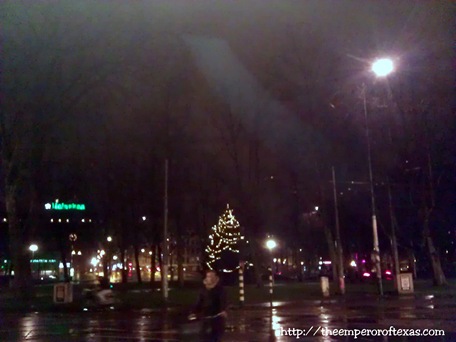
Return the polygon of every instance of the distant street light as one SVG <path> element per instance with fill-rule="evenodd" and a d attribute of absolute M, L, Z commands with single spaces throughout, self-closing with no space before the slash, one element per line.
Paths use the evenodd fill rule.
<path fill-rule="evenodd" d="M 372 221 L 373 239 L 373 249 L 372 258 L 375 263 L 379 290 L 380 295 L 383 296 L 383 289 L 381 275 L 381 268 L 379 244 L 377 225 L 374 186 L 372 165 L 371 148 L 370 144 L 369 127 L 366 93 L 366 87 L 364 83 L 362 89 L 364 111 L 365 119 L 368 160 L 369 177 L 371 198 Z M 394 71 L 394 65 L 392 60 L 388 58 L 382 58 L 374 61 L 371 66 L 371 69 L 377 77 L 385 77 Z"/>
<path fill-rule="evenodd" d="M 112 241 L 112 237 L 110 236 L 108 236 L 107 239 L 108 242 L 111 242 Z"/>
<path fill-rule="evenodd" d="M 266 247 L 272 252 L 272 251 L 277 245 L 276 241 L 272 239 L 268 239 L 266 243 Z"/>
<path fill-rule="evenodd" d="M 32 253 L 32 261 L 34 258 L 34 253 L 38 250 L 38 246 L 35 244 L 31 244 L 29 247 L 29 249 Z"/>
<path fill-rule="evenodd" d="M 29 249 L 32 253 L 32 260 L 34 257 L 34 253 L 38 250 L 38 246 L 36 244 L 32 244 L 29 247 Z"/>
<path fill-rule="evenodd" d="M 99 262 L 97 258 L 95 257 L 94 256 L 91 260 L 91 262 L 90 262 L 94 267 L 98 265 Z"/>
<path fill-rule="evenodd" d="M 29 247 L 29 249 L 32 253 L 32 261 L 34 258 L 34 253 L 38 250 L 38 246 L 35 244 L 31 244 Z"/>
<path fill-rule="evenodd" d="M 273 321 L 273 291 L 274 275 L 273 271 L 274 261 L 272 257 L 272 253 L 273 249 L 277 247 L 277 244 L 275 240 L 271 238 L 269 238 L 266 242 L 266 248 L 269 249 L 270 254 L 269 259 L 270 257 L 270 264 L 271 262 L 269 269 L 270 270 L 269 275 L 269 287 L 270 309 L 270 336 L 274 336 Z"/>
<path fill-rule="evenodd" d="M 270 238 L 266 241 L 266 248 L 269 249 L 270 253 L 270 260 L 271 264 L 270 266 L 269 283 L 270 303 L 271 309 L 272 307 L 273 285 L 273 276 L 274 272 L 273 271 L 273 267 L 272 250 L 277 247 L 277 245 L 276 241 Z"/>

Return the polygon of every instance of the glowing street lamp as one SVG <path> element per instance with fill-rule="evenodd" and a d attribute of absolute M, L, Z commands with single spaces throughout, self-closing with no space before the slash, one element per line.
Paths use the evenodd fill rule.
<path fill-rule="evenodd" d="M 32 253 L 32 260 L 34 257 L 34 253 L 38 250 L 38 246 L 36 244 L 32 244 L 29 247 L 29 249 Z"/>
<path fill-rule="evenodd" d="M 392 73 L 394 70 L 394 65 L 393 61 L 389 58 L 379 58 L 372 63 L 371 68 L 372 72 L 378 77 L 385 77 Z"/>
<path fill-rule="evenodd" d="M 97 266 L 99 262 L 97 258 L 95 257 L 93 257 L 90 262 L 95 268 Z"/>
<path fill-rule="evenodd" d="M 266 242 L 266 246 L 272 253 L 272 251 L 277 245 L 276 241 L 272 239 L 268 239 Z"/>
<path fill-rule="evenodd" d="M 34 258 L 34 253 L 38 250 L 38 246 L 35 244 L 31 244 L 29 247 L 29 251 L 33 252 L 32 253 L 32 261 Z"/>
<path fill-rule="evenodd" d="M 271 265 L 270 267 L 269 282 L 270 303 L 271 309 L 272 307 L 273 285 L 273 264 L 272 253 L 273 249 L 277 247 L 277 244 L 275 240 L 270 238 L 266 241 L 266 248 L 269 249 L 271 256 L 270 254 Z"/>

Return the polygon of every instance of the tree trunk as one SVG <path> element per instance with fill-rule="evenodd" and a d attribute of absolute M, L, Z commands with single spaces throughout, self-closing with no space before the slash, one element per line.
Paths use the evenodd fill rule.
<path fill-rule="evenodd" d="M 333 278 L 333 282 L 335 286 L 336 289 L 339 289 L 339 281 L 337 265 L 338 265 L 338 261 L 335 249 L 333 236 L 331 231 L 328 226 L 324 223 L 324 232 L 328 246 L 329 251 L 331 260 L 332 272 Z"/>
<path fill-rule="evenodd" d="M 430 231 L 430 216 L 433 209 L 425 209 L 425 214 L 423 226 L 423 233 L 427 249 L 428 257 L 432 268 L 433 274 L 433 282 L 435 286 L 441 286 L 447 284 L 446 278 L 443 272 L 441 265 L 440 256 L 437 251 L 434 244 Z"/>
<path fill-rule="evenodd" d="M 439 286 L 446 285 L 447 283 L 446 278 L 442 269 L 441 264 L 440 257 L 437 250 L 435 249 L 433 241 L 431 237 L 427 235 L 426 240 L 427 250 L 430 262 L 432 267 L 433 273 L 433 282 L 435 286 Z"/>
<path fill-rule="evenodd" d="M 160 270 L 161 283 L 163 284 L 164 280 L 163 264 L 162 251 L 162 250 L 160 243 L 157 247 L 158 251 L 158 259 Z"/>
<path fill-rule="evenodd" d="M 263 286 L 262 278 L 261 265 L 261 258 L 259 254 L 260 245 L 254 240 L 252 241 L 251 239 L 252 247 L 252 259 L 254 266 L 254 275 L 255 279 L 256 287 L 259 288 Z M 269 267 L 270 263 L 269 261 L 266 266 Z"/>
<path fill-rule="evenodd" d="M 17 207 L 15 187 L 8 184 L 6 184 L 6 190 L 5 197 L 9 234 L 9 245 L 11 253 L 11 257 L 14 270 L 14 278 L 10 285 L 17 294 L 27 298 L 33 291 L 29 291 L 32 287 L 30 263 L 30 256 L 27 248 L 27 235 L 20 223 L 17 214 Z"/>
<path fill-rule="evenodd" d="M 184 261 L 184 257 L 183 253 L 184 249 L 184 241 L 182 238 L 178 238 L 177 249 L 177 265 L 178 279 L 178 283 L 179 287 L 184 287 L 184 266 L 183 268 Z"/>
<path fill-rule="evenodd" d="M 105 259 L 105 262 L 102 264 L 106 265 L 106 270 L 104 273 L 104 277 L 109 281 L 110 281 L 112 272 L 112 248 L 110 244 L 108 244 L 106 250 L 106 254 L 104 255 Z"/>
<path fill-rule="evenodd" d="M 336 239 L 337 268 L 338 278 L 338 289 L 340 294 L 344 295 L 345 293 L 344 265 L 343 260 L 343 252 L 340 235 L 340 227 L 338 206 L 337 195 L 336 177 L 335 173 L 335 169 L 333 166 L 332 169 L 333 191 L 334 201 L 335 217 Z"/>
<path fill-rule="evenodd" d="M 168 272 L 170 279 L 171 282 L 174 281 L 175 273 L 175 268 L 173 267 L 174 263 L 173 256 L 171 253 L 168 260 L 169 260 Z"/>
<path fill-rule="evenodd" d="M 63 246 L 60 247 L 60 252 L 61 260 L 63 265 L 64 281 L 66 282 L 70 282 L 69 274 L 67 264 L 66 256 L 66 252 Z"/>
<path fill-rule="evenodd" d="M 391 239 L 391 246 L 393 253 L 394 267 L 394 271 L 396 282 L 395 284 L 396 288 L 397 289 L 398 289 L 398 285 L 397 282 L 400 272 L 399 256 L 398 251 L 397 241 L 395 232 L 393 229 Z"/>
<path fill-rule="evenodd" d="M 66 245 L 65 247 L 66 241 L 66 237 L 64 232 L 63 231 L 62 225 L 58 225 L 58 243 L 60 255 L 60 259 L 63 265 L 63 272 L 64 282 L 70 282 L 69 273 L 68 266 L 67 268 L 66 249 Z"/>
<path fill-rule="evenodd" d="M 142 284 L 142 279 L 140 266 L 139 259 L 139 248 L 137 243 L 135 241 L 134 252 L 135 263 L 136 269 L 137 279 L 138 283 Z"/>
<path fill-rule="evenodd" d="M 152 250 L 151 261 L 151 271 L 150 282 L 151 286 L 153 286 L 155 282 L 156 264 L 157 248 L 158 247 L 154 244 L 151 249 Z"/>
<path fill-rule="evenodd" d="M 183 269 L 184 259 L 184 252 L 185 246 L 184 231 L 183 227 L 181 223 L 182 222 L 181 217 L 181 207 L 175 209 L 176 230 L 177 234 L 176 239 L 176 246 L 175 250 L 176 254 L 177 274 L 178 287 L 184 287 L 184 273 Z"/>
<path fill-rule="evenodd" d="M 125 284 L 128 282 L 128 266 L 126 258 L 126 252 L 125 248 L 122 243 L 121 251 L 122 269 L 121 273 L 122 283 Z"/>
<path fill-rule="evenodd" d="M 396 221 L 394 213 L 393 203 L 392 200 L 391 187 L 388 180 L 388 191 L 389 205 L 389 209 L 391 229 L 391 246 L 393 254 L 394 265 L 395 283 L 396 291 L 397 289 L 398 291 L 399 287 L 398 281 L 400 272 L 399 257 L 397 242 L 395 224 L 396 226 Z"/>
<path fill-rule="evenodd" d="M 408 252 L 408 256 L 409 262 L 412 268 L 413 274 L 413 278 L 416 279 L 417 279 L 416 264 L 415 254 L 413 249 L 413 244 L 412 246 L 412 250 L 411 248 Z"/>
<path fill-rule="evenodd" d="M 440 256 L 434 245 L 430 230 L 430 223 L 431 215 L 436 204 L 435 198 L 434 183 L 432 164 L 429 140 L 426 129 L 427 155 L 428 177 L 429 199 L 430 197 L 429 204 L 424 206 L 424 215 L 423 231 L 429 259 L 433 271 L 434 283 L 435 286 L 439 286 L 446 285 L 447 283 L 446 279 L 441 266 Z"/>
<path fill-rule="evenodd" d="M 338 282 L 338 288 L 339 294 L 345 295 L 345 274 L 343 258 L 343 250 L 339 237 L 336 247 L 337 266 Z"/>
<path fill-rule="evenodd" d="M 13 267 L 13 263 L 11 261 L 8 266 L 8 270 L 7 272 L 8 278 L 11 278 L 12 276 Z"/>
<path fill-rule="evenodd" d="M 109 253 L 105 253 L 107 254 L 104 254 L 102 259 L 103 265 L 103 278 L 104 278 L 109 281 L 109 271 L 108 273 L 109 267 Z"/>

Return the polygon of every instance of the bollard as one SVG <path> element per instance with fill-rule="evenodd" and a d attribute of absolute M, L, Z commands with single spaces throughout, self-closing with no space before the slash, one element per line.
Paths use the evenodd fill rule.
<path fill-rule="evenodd" d="M 345 282 L 344 277 L 339 277 L 339 284 L 340 294 L 344 295 L 345 293 Z"/>
<path fill-rule="evenodd" d="M 275 341 L 275 337 L 273 325 L 274 325 L 273 320 L 273 270 L 272 266 L 268 268 L 269 272 L 269 287 L 270 307 L 270 328 L 269 341 Z"/>
<path fill-rule="evenodd" d="M 397 275 L 398 291 L 399 294 L 413 294 L 414 290 L 413 280 L 413 276 L 412 273 L 402 273 Z"/>
<path fill-rule="evenodd" d="M 54 303 L 71 303 L 73 300 L 73 287 L 71 283 L 59 283 L 54 285 L 54 296 L 53 294 Z"/>
<path fill-rule="evenodd" d="M 328 277 L 324 276 L 321 276 L 320 279 L 321 288 L 323 296 L 324 297 L 329 297 L 330 294 L 329 289 L 329 281 Z"/>
<path fill-rule="evenodd" d="M 239 303 L 240 307 L 243 307 L 244 303 L 244 283 L 243 270 L 244 266 L 243 262 L 240 262 L 239 269 Z"/>
<path fill-rule="evenodd" d="M 271 266 L 269 269 L 269 288 L 270 300 L 272 304 L 273 288 L 273 274 Z"/>

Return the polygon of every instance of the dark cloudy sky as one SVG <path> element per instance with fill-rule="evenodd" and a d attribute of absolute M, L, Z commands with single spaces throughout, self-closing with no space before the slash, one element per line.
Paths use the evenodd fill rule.
<path fill-rule="evenodd" d="M 132 103 L 122 104 L 118 97 L 98 92 L 91 97 L 96 106 L 78 113 L 82 142 L 76 137 L 72 143 L 82 147 L 78 153 L 86 153 L 93 147 L 87 141 L 90 133 L 96 135 L 106 112 L 115 113 L 110 118 L 118 121 L 117 139 L 130 130 L 123 139 L 137 152 L 137 146 L 153 145 L 147 138 L 146 122 L 154 122 L 138 109 L 151 98 L 161 98 L 154 93 L 162 79 L 156 77 L 160 70 L 174 71 L 184 66 L 199 74 L 201 89 L 232 109 L 248 132 L 257 132 L 267 152 L 275 153 L 273 170 L 281 169 L 282 165 L 295 166 L 295 172 L 303 174 L 310 163 L 320 155 L 330 155 L 344 180 L 366 180 L 367 175 L 363 121 L 357 88 L 363 82 L 375 83 L 367 70 L 372 58 L 382 55 L 392 56 L 397 62 L 395 85 L 401 84 L 418 100 L 425 94 L 440 100 L 442 144 L 435 149 L 447 151 L 436 158 L 440 161 L 448 158 L 449 130 L 454 123 L 454 103 L 450 95 L 454 85 L 454 1 L 372 0 L 308 0 L 304 1 L 226 0 L 150 1 L 3 1 L 0 15 L 5 47 L 2 62 L 6 71 L 1 79 L 6 100 L 23 100 L 52 86 L 45 82 L 47 67 L 51 66 L 56 55 L 63 57 L 61 77 L 70 79 L 111 63 L 121 63 L 124 73 L 109 81 L 122 83 L 128 90 Z M 386 110 L 379 110 L 373 121 L 373 148 L 378 161 L 388 149 L 383 143 L 385 118 L 392 118 Z M 67 131 L 63 130 L 55 137 L 54 151 L 70 154 L 65 142 Z M 261 131 L 251 119 L 259 110 L 265 126 Z M 131 70 L 144 77 L 141 81 L 132 81 Z M 208 113 L 198 107 L 195 120 Z M 176 36 L 182 40 L 179 48 L 172 47 Z M 408 126 L 393 117 L 404 132 Z M 336 99 L 338 104 L 331 113 L 330 105 Z M 90 45 L 89 53 L 80 50 Z M 98 143 L 101 137 L 91 137 Z M 61 104 L 57 101 L 51 101 L 56 106 Z"/>

